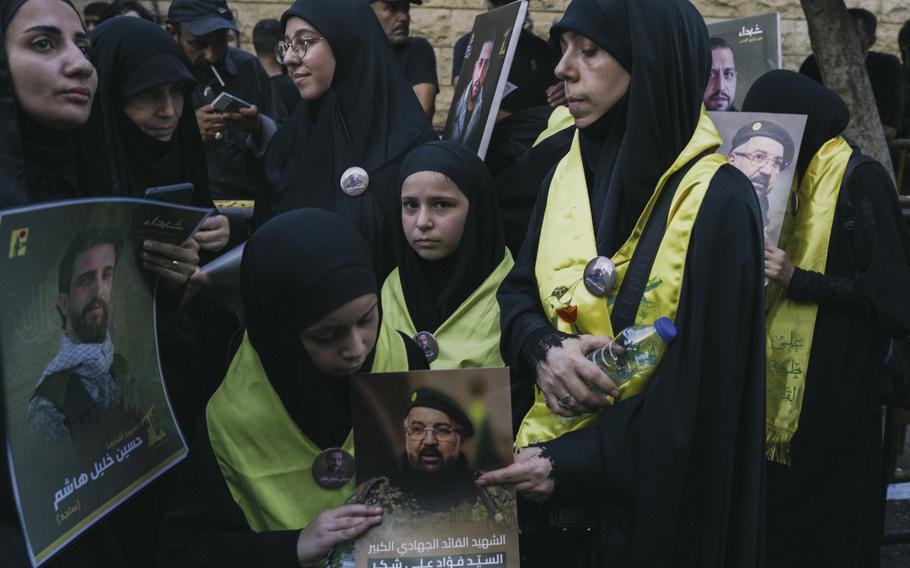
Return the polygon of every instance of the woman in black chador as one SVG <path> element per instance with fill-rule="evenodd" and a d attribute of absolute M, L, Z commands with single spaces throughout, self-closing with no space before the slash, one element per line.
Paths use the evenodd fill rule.
<path fill-rule="evenodd" d="M 430 124 L 388 47 L 388 41 L 370 7 L 361 0 L 296 0 L 281 17 L 286 40 L 279 44 L 278 52 L 301 93 L 302 100 L 289 120 L 273 139 L 266 155 L 265 164 L 269 187 L 265 194 L 257 197 L 255 220 L 258 224 L 280 212 L 303 207 L 318 207 L 336 212 L 356 226 L 372 246 L 380 277 L 384 277 L 394 265 L 393 235 L 397 224 L 399 207 L 397 177 L 401 161 L 410 149 L 435 137 Z M 362 172 L 356 174 L 352 167 L 361 168 L 370 177 L 367 184 Z"/>
<path fill-rule="evenodd" d="M 569 151 L 543 183 L 516 266 L 500 287 L 503 356 L 536 398 L 518 433 L 519 453 L 513 466 L 480 477 L 481 484 L 510 483 L 527 499 L 549 503 L 548 522 L 567 529 L 534 536 L 523 550 L 531 565 L 634 567 L 753 567 L 763 565 L 764 458 L 763 454 L 764 348 L 761 221 L 757 200 L 747 179 L 714 153 L 722 140 L 701 106 L 711 60 L 707 31 L 701 15 L 686 0 L 573 0 L 550 34 L 564 52 L 555 73 L 565 83 L 568 106 L 578 130 Z M 654 365 L 618 385 L 584 356 L 630 325 L 651 325 L 659 316 L 672 318 L 678 332 Z M 617 281 L 583 282 L 597 275 L 585 267 L 605 264 L 610 258 L 617 268 Z M 597 543 L 587 543 L 581 525 L 594 526 Z M 536 541 L 549 543 L 528 555 Z M 590 386 L 619 399 L 613 403 Z"/>
<path fill-rule="evenodd" d="M 905 298 L 910 285 L 910 243 L 890 177 L 882 165 L 852 148 L 840 137 L 850 119 L 848 108 L 836 93 L 802 75 L 788 71 L 772 71 L 757 79 L 744 100 L 743 111 L 806 114 L 807 121 L 797 162 L 799 185 L 785 219 L 779 248 L 766 244 L 765 267 L 770 282 L 767 309 L 769 325 L 768 400 L 768 432 L 788 426 L 781 416 L 798 416 L 788 429 L 793 434 L 784 451 L 768 452 L 767 566 L 781 568 L 815 565 L 836 568 L 878 566 L 881 532 L 881 407 L 878 399 L 889 336 L 910 334 L 910 305 Z M 788 379 L 791 394 L 797 385 L 802 397 L 781 401 L 778 393 L 777 353 L 785 352 L 793 333 L 799 334 L 804 346 L 793 355 L 802 356 L 803 384 Z M 778 323 L 795 310 L 804 311 L 815 313 L 814 324 L 781 332 Z M 814 259 L 800 252 L 822 239 Z M 832 212 L 825 222 L 817 204 Z"/>

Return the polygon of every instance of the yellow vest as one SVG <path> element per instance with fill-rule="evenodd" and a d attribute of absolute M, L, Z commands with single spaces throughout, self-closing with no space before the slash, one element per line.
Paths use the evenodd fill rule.
<path fill-rule="evenodd" d="M 584 174 L 578 132 L 574 138 L 569 152 L 558 164 L 551 181 L 539 242 L 535 273 L 544 313 L 555 328 L 568 333 L 615 336 L 610 319 L 610 311 L 635 250 L 656 202 L 669 177 L 704 152 L 719 147 L 722 141 L 714 125 L 703 110 L 692 138 L 660 180 L 628 239 L 612 258 L 617 270 L 617 282 L 606 298 L 591 295 L 583 284 L 583 270 L 591 259 L 598 256 L 586 180 Z M 697 161 L 683 177 L 671 202 L 666 230 L 656 255 L 635 320 L 635 325 L 650 325 L 659 317 L 675 318 L 684 276 L 689 239 L 704 197 L 717 169 L 725 163 L 725 157 L 711 153 Z M 589 414 L 567 419 L 554 415 L 549 409 L 539 389 L 535 389 L 535 402 L 523 421 L 516 439 L 517 448 L 536 442 L 551 440 L 567 432 L 596 424 L 597 414 Z M 627 397 L 644 391 L 654 373 L 653 369 L 641 375 L 634 376 L 620 387 L 622 396 Z"/>
<path fill-rule="evenodd" d="M 398 335 L 398 330 L 413 338 L 419 331 L 431 331 L 437 340 L 439 352 L 438 357 L 430 365 L 431 370 L 504 367 L 500 352 L 500 313 L 496 295 L 497 289 L 514 264 L 511 254 L 506 248 L 503 259 L 481 284 L 437 330 L 416 330 L 409 314 L 401 285 L 400 274 L 397 268 L 389 275 L 382 288 L 381 297 L 383 316 L 372 372 L 387 372 L 407 370 L 407 359 L 404 346 Z"/>
<path fill-rule="evenodd" d="M 535 147 L 551 136 L 574 125 L 574 118 L 570 113 L 568 107 L 564 106 L 560 106 L 555 108 L 549 117 L 547 127 L 538 136 L 532 146 Z"/>
<path fill-rule="evenodd" d="M 306 437 L 290 417 L 270 383 L 258 355 L 246 335 L 223 381 L 206 406 L 206 419 L 211 445 L 220 469 L 234 500 L 240 507 L 251 528 L 256 532 L 303 529 L 322 511 L 343 505 L 356 488 L 353 480 L 339 489 L 326 489 L 317 484 L 312 475 L 313 462 L 322 450 Z M 353 435 L 349 434 L 342 447 L 353 455 Z"/>
<path fill-rule="evenodd" d="M 816 303 L 799 303 L 786 298 L 783 287 L 770 283 L 767 292 L 766 341 L 766 458 L 772 461 L 790 465 L 790 444 L 797 429 L 805 391 L 805 378 L 807 374 L 818 308 Z M 799 209 L 795 216 L 788 210 L 780 240 L 780 247 L 786 251 L 791 262 L 802 269 L 821 273 L 825 272 L 830 239 L 841 186 L 852 150 L 843 138 L 837 137 L 826 142 L 810 161 L 802 180 L 794 180 L 794 187 L 798 187 Z"/>

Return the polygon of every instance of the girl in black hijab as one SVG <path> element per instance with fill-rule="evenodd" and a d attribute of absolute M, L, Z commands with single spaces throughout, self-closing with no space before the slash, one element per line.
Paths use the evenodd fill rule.
<path fill-rule="evenodd" d="M 565 81 L 568 104 L 579 131 L 573 146 L 542 186 L 517 264 L 499 289 L 504 361 L 515 369 L 535 402 L 518 435 L 521 444 L 550 439 L 541 447 L 523 448 L 512 467 L 482 475 L 480 484 L 511 483 L 528 499 L 549 502 L 546 516 L 568 531 L 535 534 L 541 527 L 526 526 L 529 539 L 523 549 L 528 566 L 761 566 L 762 550 L 764 330 L 762 323 L 761 224 L 757 200 L 745 176 L 710 155 L 721 141 L 701 102 L 710 66 L 708 36 L 702 16 L 686 0 L 573 0 L 550 33 L 564 48 L 556 76 Z M 605 333 L 618 333 L 630 325 L 649 325 L 661 314 L 673 317 L 678 332 L 645 386 L 623 391 L 584 355 L 611 342 Z M 590 286 L 585 266 L 596 257 L 613 257 L 626 275 L 615 289 L 592 269 Z M 598 528 L 599 546 L 586 542 L 584 530 L 570 536 L 579 524 Z M 579 185 L 587 189 L 587 212 L 574 193 Z M 620 399 L 613 403 L 590 389 L 592 384 Z M 553 551 L 578 550 L 571 560 L 551 555 Z M 567 433 L 562 416 L 581 426 Z M 553 538 L 566 540 L 559 546 L 536 544 Z"/>
<path fill-rule="evenodd" d="M 382 301 L 384 317 L 382 334 L 395 336 L 393 329 L 414 337 L 421 332 L 432 334 L 421 339 L 435 345 L 430 367 L 436 369 L 504 366 L 499 351 L 498 305 L 494 293 L 514 263 L 506 246 L 492 180 L 485 165 L 477 155 L 462 145 L 446 141 L 433 141 L 420 146 L 409 153 L 402 164 L 400 176 L 401 192 L 401 210 L 397 249 L 398 267 L 383 284 Z"/>
<path fill-rule="evenodd" d="M 387 238 L 397 221 L 398 197 L 397 175 L 401 161 L 412 147 L 435 138 L 431 126 L 396 62 L 387 40 L 371 9 L 361 0 L 296 0 L 281 17 L 289 47 L 282 58 L 303 97 L 290 119 L 272 140 L 264 161 L 270 188 L 257 200 L 255 217 L 261 222 L 280 212 L 303 207 L 317 207 L 334 211 L 354 224 L 373 246 L 380 276 L 387 274 L 394 264 L 392 240 Z M 353 167 L 363 168 L 369 176 L 368 187 L 350 181 L 350 175 L 342 176 Z M 317 65 L 331 68 L 324 76 L 319 74 Z"/>
<path fill-rule="evenodd" d="M 765 263 L 769 284 L 768 320 L 773 323 L 778 310 L 788 309 L 787 299 L 800 306 L 817 305 L 798 425 L 791 442 L 789 464 L 768 460 L 766 555 L 768 566 L 787 568 L 812 564 L 838 567 L 878 565 L 881 531 L 881 413 L 879 397 L 888 337 L 910 334 L 910 306 L 905 298 L 910 282 L 910 243 L 891 179 L 881 164 L 862 155 L 839 138 L 851 118 L 845 102 L 830 89 L 800 74 L 784 70 L 766 73 L 753 84 L 744 100 L 743 111 L 803 114 L 808 118 L 797 163 L 799 182 L 794 188 L 796 210 L 788 209 L 779 248 L 766 244 Z M 830 233 L 824 267 L 813 269 L 787 255 L 799 254 L 800 242 L 810 242 L 826 231 Z M 831 227 L 822 226 L 815 214 L 798 215 L 802 208 L 812 208 L 815 201 L 834 209 Z M 832 176 L 830 170 L 846 167 L 851 160 L 857 164 L 850 175 Z M 843 149 L 833 160 L 833 147 Z"/>
<path fill-rule="evenodd" d="M 204 420 L 200 421 L 172 506 L 162 528 L 161 563 L 166 566 L 293 566 L 316 563 L 336 544 L 353 538 L 381 520 L 381 510 L 359 505 L 341 506 L 354 490 L 351 477 L 339 487 L 320 486 L 312 471 L 327 452 L 353 451 L 347 377 L 371 366 L 379 319 L 377 287 L 369 246 L 351 225 L 333 213 L 315 209 L 301 209 L 279 215 L 261 227 L 246 244 L 241 271 L 241 286 L 247 325 L 245 337 L 222 384 L 208 404 Z M 416 345 L 408 349 L 409 365 L 426 368 L 426 362 Z"/>

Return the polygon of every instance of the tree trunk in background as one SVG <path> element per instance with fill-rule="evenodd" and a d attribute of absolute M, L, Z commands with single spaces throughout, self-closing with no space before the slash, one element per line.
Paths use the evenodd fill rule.
<path fill-rule="evenodd" d="M 882 163 L 893 179 L 893 170 L 890 155 L 865 64 L 855 26 L 847 11 L 844 0 L 800 0 L 807 21 L 812 49 L 818 64 L 824 83 L 843 98 L 850 110 L 850 122 L 843 136 L 852 144 L 858 145 L 864 153 L 871 156 Z"/>

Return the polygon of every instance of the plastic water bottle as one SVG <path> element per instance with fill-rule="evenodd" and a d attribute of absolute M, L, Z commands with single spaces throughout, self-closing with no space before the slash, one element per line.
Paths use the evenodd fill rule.
<path fill-rule="evenodd" d="M 676 337 L 677 331 L 672 321 L 664 316 L 656 320 L 652 326 L 629 326 L 614 338 L 614 343 L 622 347 L 622 351 L 607 346 L 588 353 L 587 358 L 607 374 L 618 387 L 633 377 L 657 366 L 667 343 Z"/>

